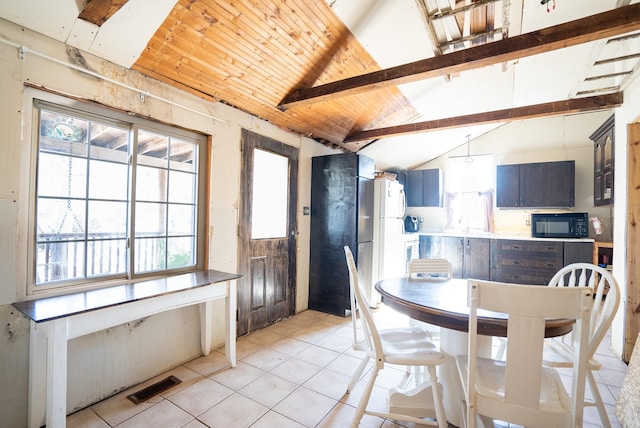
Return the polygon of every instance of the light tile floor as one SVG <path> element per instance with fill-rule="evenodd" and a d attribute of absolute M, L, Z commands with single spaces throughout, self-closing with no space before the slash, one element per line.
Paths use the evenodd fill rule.
<path fill-rule="evenodd" d="M 360 360 L 362 354 L 351 349 L 352 332 L 350 318 L 343 318 L 313 311 L 305 311 L 297 315 L 239 339 L 237 343 L 238 363 L 233 369 L 228 366 L 222 349 L 184 364 L 132 388 L 68 416 L 66 425 L 71 428 L 196 427 L 250 427 L 254 428 L 349 427 L 363 386 L 362 380 L 351 394 L 345 394 L 347 384 Z M 626 365 L 608 351 L 608 337 L 598 355 L 605 367 L 596 376 L 614 428 L 621 427 L 615 415 L 615 402 L 626 371 Z M 177 376 L 183 382 L 137 406 L 127 399 L 128 395 L 169 375 Z M 382 408 L 388 388 L 395 387 L 404 373 L 403 368 L 387 367 L 381 373 L 370 402 L 371 406 Z M 383 306 L 376 312 L 377 322 L 383 327 L 408 324 L 407 318 Z M 371 416 L 364 416 L 360 427 L 372 428 L 413 427 L 413 424 L 399 424 Z M 585 427 L 601 426 L 595 408 L 587 408 L 585 412 Z M 510 425 L 497 423 L 496 426 L 505 427 Z"/>

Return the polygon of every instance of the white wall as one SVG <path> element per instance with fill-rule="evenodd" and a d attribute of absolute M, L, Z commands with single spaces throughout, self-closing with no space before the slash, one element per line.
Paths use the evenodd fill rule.
<path fill-rule="evenodd" d="M 296 312 L 307 309 L 308 284 L 309 216 L 302 216 L 302 207 L 310 205 L 310 182 L 311 156 L 336 152 L 307 138 L 281 130 L 263 121 L 220 103 L 209 102 L 84 53 L 89 69 L 104 79 L 65 66 L 70 60 L 63 44 L 0 20 L 0 153 L 0 300 L 0 323 L 4 326 L 0 335 L 0 426 L 17 427 L 26 426 L 29 334 L 27 319 L 10 305 L 22 295 L 27 267 L 22 231 L 30 202 L 28 193 L 30 173 L 28 162 L 30 141 L 23 141 L 23 112 L 27 111 L 25 84 L 48 89 L 187 128 L 212 136 L 210 194 L 209 264 L 212 269 L 237 272 L 237 246 L 236 227 L 238 223 L 241 163 L 240 142 L 241 129 L 245 128 L 299 148 L 298 206 L 298 256 Z M 73 340 L 69 344 L 69 359 L 71 370 L 68 376 L 68 411 L 81 408 L 200 355 L 198 314 L 195 308 L 184 308 L 157 315 Z M 213 343 L 223 344 L 223 306 L 218 304 L 216 310 Z M 15 45 L 29 47 L 22 61 Z M 142 102 L 139 91 L 148 94 Z"/>

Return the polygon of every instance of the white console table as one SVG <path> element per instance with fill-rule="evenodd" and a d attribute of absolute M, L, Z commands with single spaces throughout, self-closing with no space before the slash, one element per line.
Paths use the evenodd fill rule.
<path fill-rule="evenodd" d="M 45 422 L 47 427 L 64 427 L 66 423 L 67 373 L 67 341 L 88 334 L 165 311 L 199 303 L 201 327 L 201 345 L 203 354 L 207 356 L 211 349 L 212 316 L 213 300 L 225 299 L 225 350 L 227 359 L 233 368 L 236 364 L 236 334 L 237 280 L 240 275 L 210 270 L 183 274 L 165 278 L 143 281 L 61 296 L 38 299 L 14 303 L 14 307 L 30 318 L 29 387 L 29 428 L 38 428 Z"/>

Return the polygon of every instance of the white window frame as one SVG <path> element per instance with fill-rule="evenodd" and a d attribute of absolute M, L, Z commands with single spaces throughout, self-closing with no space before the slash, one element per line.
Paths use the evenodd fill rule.
<path fill-rule="evenodd" d="M 208 172 L 207 167 L 208 150 L 207 137 L 198 132 L 186 130 L 128 114 L 124 112 L 26 87 L 24 100 L 23 125 L 22 169 L 19 203 L 20 211 L 28 215 L 19 217 L 18 236 L 25 237 L 18 240 L 18 259 L 20 264 L 16 274 L 18 299 L 26 299 L 106 287 L 142 279 L 148 279 L 204 269 L 206 263 L 207 193 Z M 171 270 L 158 270 L 144 273 L 132 274 L 131 257 L 127 255 L 127 266 L 125 274 L 112 277 L 83 278 L 79 280 L 60 281 L 52 284 L 35 285 L 35 251 L 36 243 L 35 222 L 37 191 L 36 187 L 39 129 L 39 113 L 38 102 L 43 102 L 90 116 L 104 117 L 107 122 L 128 124 L 133 129 L 137 127 L 148 131 L 166 134 L 197 144 L 198 148 L 197 182 L 196 186 L 195 255 L 195 265 Z M 128 228 L 129 247 L 133 246 L 133 239 Z M 130 203 L 133 195 L 130 191 L 128 199 Z M 130 142 L 135 148 L 135 142 Z M 131 184 L 130 189 L 135 185 Z"/>

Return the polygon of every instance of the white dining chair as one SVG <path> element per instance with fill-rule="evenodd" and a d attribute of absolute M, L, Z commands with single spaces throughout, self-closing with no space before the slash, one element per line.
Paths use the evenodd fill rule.
<path fill-rule="evenodd" d="M 602 363 L 594 356 L 611 325 L 620 303 L 620 291 L 618 283 L 609 271 L 596 265 L 588 263 L 575 263 L 566 266 L 561 269 L 553 276 L 548 285 L 552 287 L 589 287 L 594 295 L 590 326 L 590 335 L 587 350 L 588 355 L 586 377 L 588 386 L 594 399 L 585 401 L 585 406 L 595 406 L 598 410 L 601 423 L 604 428 L 610 428 L 611 426 L 603 401 L 595 380 L 594 371 L 602 369 Z M 573 342 L 575 338 L 573 333 L 559 338 L 546 339 L 543 360 L 544 364 L 551 367 L 564 368 L 571 367 L 573 363 L 572 358 L 574 350 Z"/>
<path fill-rule="evenodd" d="M 354 349 L 364 351 L 366 355 L 356 370 L 347 392 L 351 392 L 355 384 L 362 374 L 369 360 L 373 360 L 373 366 L 363 391 L 351 427 L 358 428 L 362 417 L 366 414 L 388 419 L 446 428 L 447 424 L 442 401 L 442 387 L 438 381 L 436 367 L 444 362 L 445 358 L 429 340 L 427 335 L 423 330 L 412 327 L 378 330 L 374 320 L 372 311 L 364 295 L 359 283 L 359 278 L 353 256 L 348 246 L 344 246 L 350 281 L 351 307 L 353 325 L 354 341 Z M 368 403 L 379 372 L 384 368 L 386 364 L 405 366 L 427 366 L 432 391 L 433 407 L 418 417 L 414 415 L 368 410 Z"/>
<path fill-rule="evenodd" d="M 449 260 L 441 258 L 418 258 L 409 260 L 408 269 L 408 273 L 410 277 L 415 279 L 436 280 L 450 279 L 452 276 L 452 268 Z M 440 337 L 440 327 L 436 326 L 413 319 L 411 319 L 411 324 L 417 327 L 424 329 L 429 335 L 431 341 L 439 341 Z"/>
<path fill-rule="evenodd" d="M 491 419 L 513 423 L 531 428 L 582 428 L 583 408 L 583 398 L 584 392 L 590 317 L 593 297 L 590 288 L 556 288 L 473 280 L 468 280 L 468 296 L 470 310 L 468 344 L 468 355 L 457 356 L 456 360 L 466 400 L 466 428 L 475 428 L 477 416 L 485 426 L 492 426 Z M 574 344 L 571 394 L 568 394 L 556 369 L 543 366 L 542 359 L 546 319 L 576 319 L 574 328 L 576 340 Z M 477 318 L 479 309 L 508 315 L 506 359 L 502 360 L 477 357 Z"/>
<path fill-rule="evenodd" d="M 449 260 L 440 258 L 418 258 L 416 259 L 410 259 L 408 266 L 408 272 L 411 278 L 452 278 L 452 268 Z"/>

